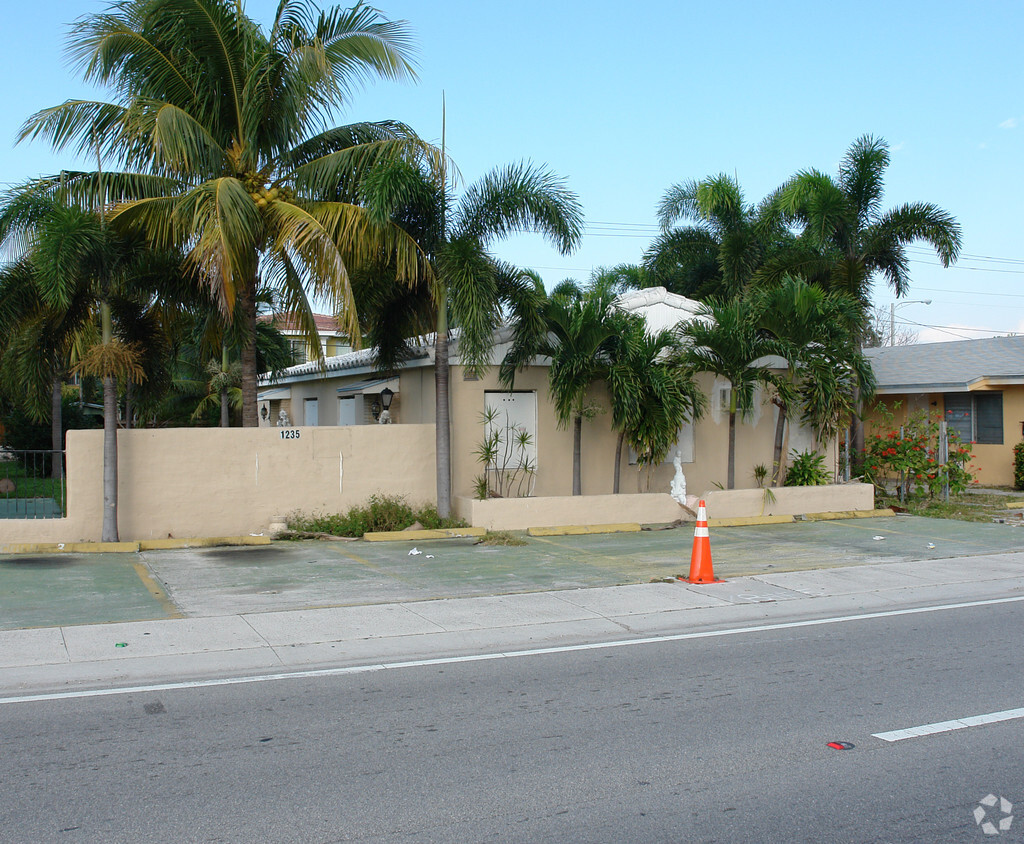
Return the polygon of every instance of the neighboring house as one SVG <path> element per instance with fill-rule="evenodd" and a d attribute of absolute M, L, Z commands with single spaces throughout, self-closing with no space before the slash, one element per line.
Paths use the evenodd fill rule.
<path fill-rule="evenodd" d="M 300 366 L 316 359 L 313 349 L 291 314 L 274 314 L 260 317 L 262 321 L 271 322 L 288 341 L 296 366 Z M 322 352 L 325 357 L 337 357 L 352 350 L 347 335 L 342 331 L 336 318 L 322 314 L 314 314 L 313 318 Z M 258 397 L 260 420 L 260 425 L 273 425 L 281 410 L 290 411 L 287 401 L 282 404 L 280 391 L 262 391 Z"/>
<path fill-rule="evenodd" d="M 262 318 L 267 321 L 271 321 L 279 331 L 289 342 L 296 364 L 300 364 L 315 359 L 314 351 L 311 347 L 308 340 L 299 328 L 293 316 L 289 314 L 274 314 Z M 314 313 L 313 318 L 319 338 L 321 350 L 325 356 L 337 356 L 352 350 L 347 336 L 342 330 L 336 318 L 328 315 Z"/>
<path fill-rule="evenodd" d="M 1013 445 L 1020 441 L 1024 422 L 1024 335 L 952 342 L 872 348 L 866 350 L 877 380 L 875 404 L 884 403 L 890 410 L 898 403 L 897 420 L 919 411 L 927 412 L 933 419 L 944 419 L 959 434 L 962 441 L 974 443 L 973 461 L 975 480 L 984 484 L 1013 485 Z M 868 426 L 880 422 L 876 413 L 867 420 Z"/>
<path fill-rule="evenodd" d="M 470 378 L 459 361 L 457 331 L 452 342 L 450 383 L 453 495 L 471 497 L 483 467 L 474 456 L 486 433 L 482 417 L 485 407 L 495 408 L 518 429 L 528 432 L 532 444 L 529 457 L 537 469 L 528 490 L 535 496 L 569 495 L 572 485 L 572 430 L 558 426 L 548 389 L 547 358 L 517 374 L 512 391 L 499 384 L 497 366 L 508 350 L 511 333 L 508 328 L 497 331 L 491 367 L 480 379 Z M 272 379 L 267 375 L 260 380 L 259 400 L 267 406 L 268 414 L 261 413 L 261 424 L 274 425 L 283 409 L 293 425 L 373 425 L 381 407 L 384 387 L 392 392 L 390 415 L 393 424 L 431 424 L 435 421 L 434 358 L 433 337 L 424 338 L 396 377 L 386 378 L 375 372 L 373 350 L 361 350 L 326 359 L 326 372 L 312 362 L 291 367 Z M 729 382 L 703 373 L 698 382 L 710 401 L 704 418 L 681 429 L 678 446 L 690 494 L 699 494 L 725 484 L 727 463 Z M 601 411 L 584 422 L 582 441 L 582 489 L 587 496 L 612 492 L 617 434 L 612 430 L 605 387 L 598 383 L 588 397 Z M 772 465 L 776 409 L 760 391 L 754 412 L 740 426 L 737 436 L 736 483 L 738 488 L 754 487 L 753 469 L 757 464 Z M 624 294 L 615 303 L 622 309 L 643 315 L 654 330 L 692 319 L 700 304 L 657 287 Z M 672 450 L 665 464 L 648 471 L 636 471 L 635 461 L 623 454 L 621 492 L 668 492 L 673 473 Z M 793 428 L 789 448 L 801 451 L 814 447 L 812 434 L 803 428 Z M 834 466 L 833 449 L 828 449 L 830 467 Z"/>

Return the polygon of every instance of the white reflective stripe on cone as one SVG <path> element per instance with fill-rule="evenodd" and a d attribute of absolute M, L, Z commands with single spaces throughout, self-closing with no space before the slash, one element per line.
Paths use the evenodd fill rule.
<path fill-rule="evenodd" d="M 698 527 L 695 529 L 694 538 L 704 538 L 709 537 L 709 531 L 707 525 L 702 527 Z"/>

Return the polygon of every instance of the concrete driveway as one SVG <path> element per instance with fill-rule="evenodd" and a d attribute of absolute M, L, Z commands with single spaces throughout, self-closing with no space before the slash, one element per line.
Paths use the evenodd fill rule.
<path fill-rule="evenodd" d="M 71 554 L 0 557 L 0 630 L 299 609 L 309 607 L 362 605 L 643 583 L 688 572 L 692 540 L 690 529 L 686 528 L 617 534 L 526 538 L 528 545 L 517 547 L 475 545 L 471 538 L 421 542 L 279 542 L 269 546 L 208 548 L 117 554 Z M 903 516 L 895 517 L 720 528 L 711 529 L 715 573 L 723 578 L 765 573 L 907 561 L 956 558 L 1023 550 L 1024 534 L 1011 525 L 968 523 Z"/>

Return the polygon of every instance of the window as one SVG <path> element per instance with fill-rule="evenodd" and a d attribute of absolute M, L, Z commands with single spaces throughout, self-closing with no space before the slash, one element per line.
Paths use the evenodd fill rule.
<path fill-rule="evenodd" d="M 307 362 L 307 347 L 305 339 L 289 339 L 289 345 L 292 353 L 293 365 Z"/>
<path fill-rule="evenodd" d="M 681 463 L 687 464 L 695 462 L 695 451 L 694 426 L 692 422 L 684 422 L 678 433 L 675 445 L 669 449 L 663 464 L 671 464 L 677 451 L 680 453 Z M 628 465 L 638 465 L 638 456 L 634 450 L 629 447 Z"/>
<path fill-rule="evenodd" d="M 1001 392 L 980 392 L 976 393 L 944 393 L 945 420 L 951 429 L 957 433 L 962 441 L 986 444 L 1003 444 L 1003 412 Z"/>

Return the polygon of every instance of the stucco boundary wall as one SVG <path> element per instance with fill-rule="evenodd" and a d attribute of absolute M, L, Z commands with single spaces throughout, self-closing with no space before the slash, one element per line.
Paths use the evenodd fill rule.
<path fill-rule="evenodd" d="M 766 495 L 766 489 L 716 490 L 706 492 L 704 496 L 709 518 L 716 519 L 762 516 L 795 515 L 814 513 L 870 511 L 874 509 L 874 488 L 872 484 L 856 483 L 830 485 L 770 488 L 770 495 Z"/>
<path fill-rule="evenodd" d="M 693 520 L 693 516 L 685 510 L 667 493 L 519 498 L 477 500 L 461 497 L 455 500 L 456 513 L 473 526 L 494 530 L 523 530 L 533 527 L 635 523 L 645 524 L 668 523 L 678 519 Z M 855 483 L 829 486 L 772 488 L 768 497 L 763 489 L 737 490 L 715 490 L 703 494 L 710 519 L 874 510 L 874 491 L 872 485 Z"/>
<path fill-rule="evenodd" d="M 273 517 L 294 513 L 337 513 L 367 502 L 374 493 L 405 496 L 409 503 L 418 506 L 436 501 L 434 425 L 363 426 L 232 429 L 193 428 L 120 430 L 118 434 L 119 502 L 118 524 L 120 540 L 133 540 L 266 534 Z M 67 432 L 67 517 L 63 519 L 0 520 L 0 545 L 19 543 L 64 543 L 100 540 L 102 527 L 102 430 Z"/>
<path fill-rule="evenodd" d="M 461 497 L 455 500 L 455 511 L 474 527 L 483 527 L 489 530 L 523 530 L 533 527 L 551 527 L 573 525 L 593 525 L 617 523 L 665 523 L 689 517 L 685 510 L 667 493 L 537 497 L 478 500 Z"/>

